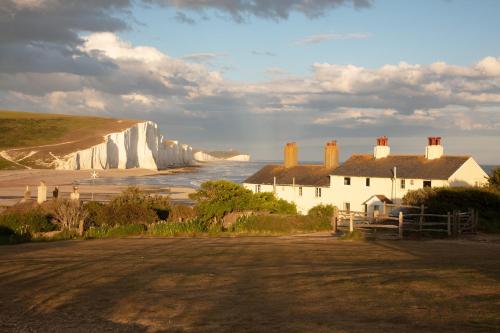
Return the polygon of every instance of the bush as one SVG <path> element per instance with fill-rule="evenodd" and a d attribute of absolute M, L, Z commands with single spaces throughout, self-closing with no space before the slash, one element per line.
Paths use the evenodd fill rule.
<path fill-rule="evenodd" d="M 312 208 L 308 211 L 308 215 L 312 217 L 329 220 L 333 217 L 334 211 L 334 206 L 332 205 L 325 205 L 321 204 Z"/>
<path fill-rule="evenodd" d="M 168 218 L 170 211 L 170 201 L 168 197 L 154 196 L 149 196 L 136 187 L 129 187 L 118 196 L 107 204 L 92 203 L 88 203 L 85 207 L 88 213 L 87 221 L 93 226 L 98 226 L 105 225 L 114 226 L 130 224 L 148 224 L 153 223 L 159 219 Z"/>
<path fill-rule="evenodd" d="M 426 208 L 426 213 L 443 214 L 457 210 L 464 211 L 470 208 L 474 209 L 479 212 L 479 229 L 483 231 L 496 232 L 500 232 L 500 193 L 491 189 L 483 188 L 461 187 L 445 187 L 441 188 L 423 189 L 408 192 L 403 199 L 403 204 L 419 206 L 423 204 Z"/>
<path fill-rule="evenodd" d="M 227 181 L 209 181 L 202 184 L 200 189 L 194 193 L 190 194 L 189 197 L 197 202 L 195 209 L 198 216 L 201 221 L 210 224 L 215 224 L 219 223 L 225 214 L 235 211 L 242 211 L 250 208 L 250 204 L 252 200 L 253 194 L 252 192 L 235 183 Z"/>
<path fill-rule="evenodd" d="M 297 212 L 296 205 L 285 200 L 281 199 L 277 199 L 274 193 L 269 192 L 253 193 L 252 200 L 250 203 L 248 208 L 255 211 L 262 211 L 271 213 L 282 214 L 296 214 Z"/>
<path fill-rule="evenodd" d="M 284 200 L 276 198 L 273 193 L 260 193 L 254 194 L 240 185 L 229 181 L 210 181 L 202 184 L 200 189 L 196 192 L 190 195 L 191 199 L 197 202 L 195 210 L 199 219 L 203 222 L 213 225 L 219 224 L 225 215 L 232 212 L 241 212 L 250 210 L 284 214 L 296 214 L 297 210 L 295 205 Z"/>
<path fill-rule="evenodd" d="M 116 237 L 137 236 L 145 233 L 147 229 L 144 224 L 125 224 L 127 225 L 109 226 L 103 225 L 99 227 L 91 227 L 85 232 L 84 237 L 87 238 L 101 238 Z"/>
<path fill-rule="evenodd" d="M 500 167 L 497 167 L 492 170 L 491 175 L 488 179 L 488 183 L 491 188 L 493 189 L 500 190 Z"/>
<path fill-rule="evenodd" d="M 193 219 L 185 222 L 165 222 L 165 221 L 151 225 L 148 229 L 148 234 L 156 236 L 172 237 L 177 236 L 194 236 L 198 234 L 203 233 L 210 231 L 205 223 L 197 219 Z"/>
<path fill-rule="evenodd" d="M 7 227 L 18 233 L 21 229 L 25 228 L 31 233 L 52 231 L 56 229 L 56 226 L 51 222 L 49 217 L 43 212 L 39 208 L 35 208 L 30 211 L 24 212 L 20 212 L 6 213 L 0 216 L 0 225 Z"/>
<path fill-rule="evenodd" d="M 172 205 L 170 208 L 170 214 L 168 217 L 168 221 L 171 222 L 182 222 L 191 220 L 195 218 L 196 214 L 193 208 L 189 206 L 185 205 Z"/>
<path fill-rule="evenodd" d="M 304 233 L 330 230 L 331 226 L 329 220 L 320 218 L 314 218 L 310 216 L 293 215 L 289 216 L 279 215 L 255 215 L 253 216 L 243 217 L 238 220 L 232 228 L 232 231 L 241 233 L 258 234 L 277 234 L 300 233 Z"/>
<path fill-rule="evenodd" d="M 70 229 L 74 229 L 79 228 L 82 233 L 85 228 L 85 220 L 87 219 L 88 213 L 84 208 L 78 201 L 70 200 L 57 200 L 57 204 L 55 208 L 54 216 L 54 220 L 60 225 L 61 230 Z"/>

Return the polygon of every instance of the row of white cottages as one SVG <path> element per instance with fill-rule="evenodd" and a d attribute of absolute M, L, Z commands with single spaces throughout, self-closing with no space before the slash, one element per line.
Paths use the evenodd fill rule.
<path fill-rule="evenodd" d="M 244 187 L 255 192 L 274 192 L 277 197 L 295 203 L 299 211 L 305 214 L 313 207 L 320 204 L 330 204 L 344 210 L 353 211 L 363 211 L 373 215 L 385 203 L 397 205 L 408 191 L 428 187 L 461 186 L 481 186 L 487 182 L 487 174 L 471 156 L 452 156 L 444 155 L 440 137 L 430 137 L 424 155 L 391 155 L 387 137 L 379 137 L 373 154 L 353 155 L 342 164 L 339 164 L 338 148 L 335 140 L 328 142 L 325 147 L 324 165 L 299 165 L 297 157 L 297 147 L 295 143 L 287 143 L 284 152 L 285 157 L 283 165 L 267 165 L 244 181 Z"/>

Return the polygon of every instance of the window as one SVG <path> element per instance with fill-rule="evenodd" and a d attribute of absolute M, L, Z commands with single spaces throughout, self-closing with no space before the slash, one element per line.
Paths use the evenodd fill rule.
<path fill-rule="evenodd" d="M 349 213 L 350 211 L 350 204 L 349 202 L 345 202 L 344 205 L 344 210 Z"/>
<path fill-rule="evenodd" d="M 401 181 L 400 185 L 401 189 L 405 189 L 406 185 L 405 179 L 401 179 Z"/>
<path fill-rule="evenodd" d="M 299 187 L 299 196 L 302 196 L 303 192 L 302 187 Z"/>
<path fill-rule="evenodd" d="M 344 185 L 351 185 L 351 178 L 349 177 L 344 177 Z"/>
<path fill-rule="evenodd" d="M 316 188 L 315 191 L 315 197 L 319 198 L 320 196 L 321 198 L 321 190 L 323 189 L 319 188 Z"/>
<path fill-rule="evenodd" d="M 414 181 L 412 178 L 410 181 L 410 185 L 413 186 L 414 185 Z"/>
<path fill-rule="evenodd" d="M 428 181 L 423 181 L 423 186 L 424 188 L 429 187 L 433 187 L 431 186 L 431 182 L 430 180 Z"/>
<path fill-rule="evenodd" d="M 366 187 L 370 187 L 370 178 L 366 178 Z"/>
<path fill-rule="evenodd" d="M 261 185 L 259 184 L 260 185 L 255 185 L 255 193 L 260 193 L 261 191 Z"/>

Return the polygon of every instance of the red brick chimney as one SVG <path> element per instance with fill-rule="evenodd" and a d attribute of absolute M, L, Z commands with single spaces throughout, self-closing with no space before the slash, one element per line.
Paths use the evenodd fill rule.
<path fill-rule="evenodd" d="M 376 159 L 385 158 L 389 156 L 390 154 L 390 148 L 388 145 L 388 137 L 386 136 L 382 136 L 377 138 L 376 142 L 377 144 L 374 148 L 374 158 Z"/>

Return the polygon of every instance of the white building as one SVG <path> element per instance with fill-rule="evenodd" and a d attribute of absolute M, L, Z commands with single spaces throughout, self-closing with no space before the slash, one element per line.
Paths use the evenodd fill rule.
<path fill-rule="evenodd" d="M 487 182 L 487 174 L 471 156 L 452 156 L 444 155 L 444 150 L 439 137 L 431 137 L 423 155 L 391 155 L 387 137 L 380 137 L 377 141 L 373 154 L 353 155 L 340 166 L 338 162 L 338 149 L 335 141 L 328 142 L 325 148 L 325 163 L 321 165 L 297 165 L 297 147 L 293 142 L 285 147 L 285 163 L 281 165 L 267 165 L 244 181 L 244 186 L 254 192 L 274 192 L 277 197 L 295 203 L 300 213 L 306 213 L 311 208 L 319 204 L 332 204 L 340 209 L 356 211 L 365 211 L 372 215 L 383 203 L 399 203 L 408 191 L 428 187 L 459 186 L 480 186 Z"/>

